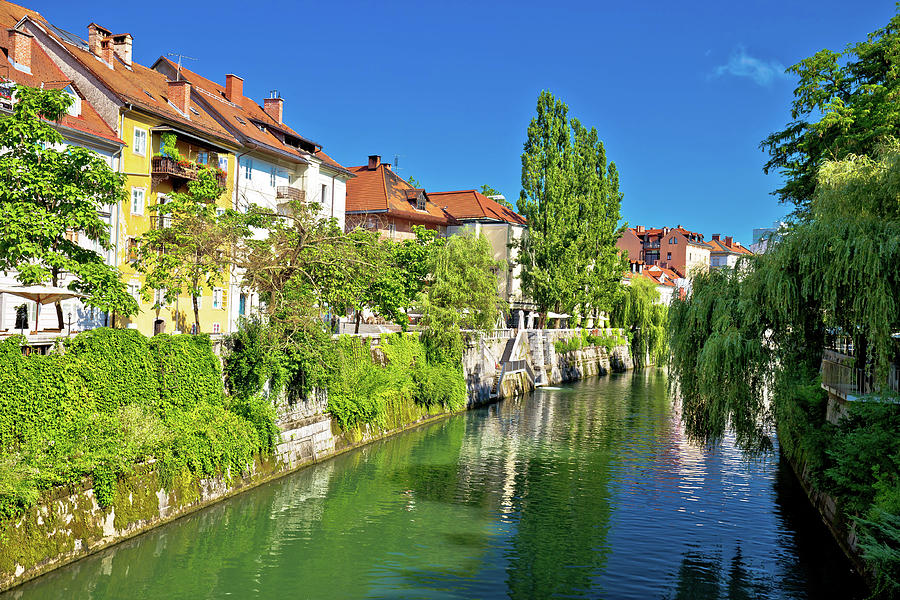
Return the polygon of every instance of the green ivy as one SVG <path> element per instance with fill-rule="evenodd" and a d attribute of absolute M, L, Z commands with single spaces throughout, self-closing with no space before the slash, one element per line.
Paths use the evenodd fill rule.
<path fill-rule="evenodd" d="M 235 475 L 248 468 L 255 454 L 272 452 L 278 437 L 273 406 L 260 398 L 225 398 L 221 369 L 207 336 L 157 336 L 149 340 L 134 330 L 97 329 L 80 335 L 64 343 L 64 352 L 47 355 L 22 355 L 23 337 L 16 336 L 0 342 L 0 520 L 14 517 L 36 502 L 42 490 L 53 486 L 73 484 L 91 475 L 97 500 L 104 509 L 115 500 L 118 478 L 139 462 L 156 459 L 165 483 L 218 474 Z"/>

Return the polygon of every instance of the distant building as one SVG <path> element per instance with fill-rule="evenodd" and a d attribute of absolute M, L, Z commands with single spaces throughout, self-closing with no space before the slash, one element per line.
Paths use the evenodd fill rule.
<path fill-rule="evenodd" d="M 680 225 L 674 228 L 647 228 L 643 226 L 628 228 L 617 242 L 617 247 L 626 252 L 630 261 L 643 261 L 644 264 L 657 266 L 675 271 L 682 277 L 688 277 L 696 269 L 708 270 L 710 263 L 710 245 L 704 242 L 704 235 L 684 229 Z"/>
<path fill-rule="evenodd" d="M 771 227 L 753 229 L 753 240 L 749 250 L 756 254 L 765 253 L 771 244 L 779 241 L 781 237 L 779 233 L 785 225 L 785 222 L 775 221 Z"/>
<path fill-rule="evenodd" d="M 494 259 L 506 263 L 506 267 L 498 272 L 498 291 L 502 299 L 508 302 L 513 310 L 533 305 L 522 296 L 520 273 L 522 267 L 516 264 L 518 249 L 509 247 L 512 242 L 521 238 L 527 228 L 527 222 L 525 218 L 499 203 L 475 190 L 436 192 L 429 194 L 430 199 L 454 219 L 455 223 L 448 226 L 447 232 L 451 235 L 468 230 L 484 235 L 492 246 Z"/>
<path fill-rule="evenodd" d="M 738 242 L 733 240 L 732 236 L 726 236 L 723 240 L 720 234 L 713 234 L 709 244 L 711 248 L 710 255 L 710 268 L 735 267 L 739 259 L 744 256 L 749 256 L 753 254 L 750 250 L 743 246 Z"/>
<path fill-rule="evenodd" d="M 389 163 L 383 163 L 379 155 L 371 155 L 366 165 L 350 168 L 351 173 L 356 176 L 347 183 L 346 218 L 346 230 L 350 231 L 356 227 L 381 232 L 384 237 L 397 240 L 415 238 L 412 227 L 418 225 L 437 231 L 440 236 L 446 235 L 448 226 L 454 220 L 431 200 L 425 189 L 415 188 L 393 171 Z"/>
<path fill-rule="evenodd" d="M 658 303 L 668 306 L 676 294 L 684 294 L 689 287 L 688 281 L 673 270 L 654 265 L 645 266 L 643 262 L 639 260 L 630 262 L 630 269 L 623 277 L 622 283 L 629 286 L 635 278 L 645 278 L 655 284 L 660 296 Z"/>

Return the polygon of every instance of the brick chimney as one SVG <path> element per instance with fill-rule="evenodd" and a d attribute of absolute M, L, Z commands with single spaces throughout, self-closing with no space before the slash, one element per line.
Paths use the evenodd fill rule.
<path fill-rule="evenodd" d="M 720 234 L 716 233 L 717 234 L 712 234 L 712 240 L 715 241 L 719 241 L 720 239 Z"/>
<path fill-rule="evenodd" d="M 105 38 L 110 36 L 112 32 L 94 23 L 88 24 L 88 43 L 90 51 L 99 57 L 101 53 L 101 41 Z"/>
<path fill-rule="evenodd" d="M 645 231 L 645 227 L 642 225 L 637 225 L 635 228 L 635 232 L 638 233 L 642 233 Z"/>
<path fill-rule="evenodd" d="M 30 73 L 31 69 L 32 40 L 33 35 L 26 31 L 12 28 L 7 30 L 7 42 L 9 55 L 9 59 L 13 62 L 14 67 L 20 70 Z"/>
<path fill-rule="evenodd" d="M 183 79 L 178 81 L 168 81 L 168 98 L 171 103 L 188 118 L 190 118 L 189 105 L 190 107 L 191 84 Z"/>
<path fill-rule="evenodd" d="M 376 170 L 381 163 L 381 159 L 380 155 L 369 155 L 368 160 L 368 170 Z"/>
<path fill-rule="evenodd" d="M 725 239 L 725 245 L 730 248 L 733 244 L 733 237 L 731 236 L 726 236 Z"/>
<path fill-rule="evenodd" d="M 116 34 L 112 36 L 112 44 L 114 53 L 128 66 L 132 66 L 132 58 L 133 38 L 130 34 L 127 33 L 123 34 Z"/>
<path fill-rule="evenodd" d="M 284 103 L 283 98 L 276 96 L 264 99 L 264 109 L 267 114 L 274 119 L 277 123 L 282 124 L 283 122 L 283 109 Z"/>
<path fill-rule="evenodd" d="M 104 38 L 100 43 L 100 58 L 112 69 L 114 69 L 114 52 L 111 38 Z"/>
<path fill-rule="evenodd" d="M 242 104 L 243 94 L 243 79 L 237 75 L 231 74 L 227 74 L 226 79 L 225 94 L 228 101 L 238 105 Z"/>

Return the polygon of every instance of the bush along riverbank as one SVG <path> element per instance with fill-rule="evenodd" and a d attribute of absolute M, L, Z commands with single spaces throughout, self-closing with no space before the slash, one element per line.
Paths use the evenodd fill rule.
<path fill-rule="evenodd" d="M 65 343 L 57 354 L 23 356 L 20 337 L 0 343 L 0 508 L 0 589 L 4 589 L 247 487 L 352 446 L 466 406 L 466 391 L 461 362 L 430 358 L 418 336 L 390 334 L 380 338 L 324 337 L 314 349 L 309 346 L 262 350 L 268 331 L 252 323 L 229 341 L 224 373 L 206 336 L 158 336 L 149 339 L 132 330 L 101 329 L 82 334 Z M 280 416 L 322 397 L 328 398 L 323 407 L 307 411 L 305 424 L 325 439 L 325 453 L 310 452 L 304 460 L 281 460 L 304 439 L 279 434 Z"/>

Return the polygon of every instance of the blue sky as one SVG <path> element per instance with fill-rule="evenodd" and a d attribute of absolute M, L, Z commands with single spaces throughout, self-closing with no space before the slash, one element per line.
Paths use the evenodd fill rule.
<path fill-rule="evenodd" d="M 520 154 L 539 91 L 548 89 L 568 103 L 571 115 L 597 128 L 622 176 L 623 216 L 631 225 L 681 225 L 704 234 L 723 233 L 749 244 L 752 227 L 765 226 L 789 211 L 769 194 L 781 180 L 761 173 L 765 156 L 758 148 L 759 141 L 788 121 L 794 80 L 783 74 L 784 68 L 824 47 L 837 51 L 887 23 L 894 12 L 894 2 L 646 2 L 642 3 L 486 2 L 231 2 L 24 2 L 60 27 L 84 36 L 91 20 L 116 32 L 133 33 L 135 60 L 146 65 L 171 51 L 197 58 L 184 64 L 218 82 L 230 71 L 244 77 L 246 94 L 259 101 L 274 88 L 285 98 L 285 120 L 346 166 L 363 164 L 368 154 L 381 154 L 387 161 L 399 154 L 400 175 L 412 175 L 432 191 L 475 188 L 488 183 L 514 201 L 520 192 Z"/>

